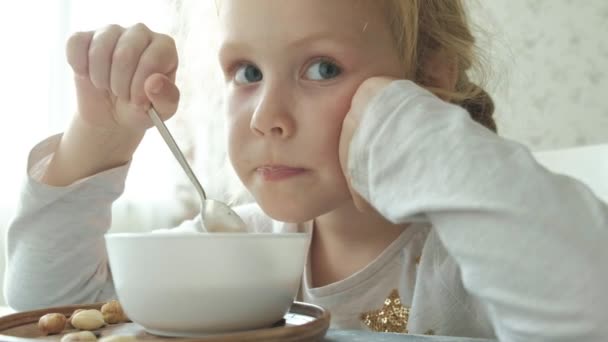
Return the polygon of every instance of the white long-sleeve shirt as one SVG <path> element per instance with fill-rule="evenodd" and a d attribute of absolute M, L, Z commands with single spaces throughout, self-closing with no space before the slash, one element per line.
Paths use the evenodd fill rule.
<path fill-rule="evenodd" d="M 407 229 L 368 266 L 344 280 L 319 288 L 311 288 L 310 269 L 304 270 L 301 299 L 324 306 L 332 312 L 332 328 L 395 329 L 395 324 L 383 325 L 377 320 L 379 312 L 399 318 L 409 309 L 407 329 L 410 333 L 498 338 L 502 341 L 608 341 L 608 208 L 585 186 L 572 178 L 551 173 L 536 162 L 526 147 L 499 137 L 472 121 L 462 108 L 443 102 L 409 81 L 394 81 L 372 100 L 353 139 L 350 150 L 349 169 L 355 189 L 385 217 L 395 223 L 419 221 Z M 35 147 L 30 155 L 27 181 L 22 192 L 20 208 L 8 231 L 8 264 L 4 291 L 9 305 L 19 310 L 56 305 L 107 300 L 115 295 L 102 235 L 110 228 L 112 202 L 122 193 L 128 166 L 109 170 L 61 188 L 50 187 L 37 181 L 60 138 L 52 137 Z M 237 208 L 249 225 L 260 231 L 312 230 L 311 221 L 297 225 L 272 221 L 255 204 Z M 188 230 L 196 223 L 187 221 L 177 230 Z"/>

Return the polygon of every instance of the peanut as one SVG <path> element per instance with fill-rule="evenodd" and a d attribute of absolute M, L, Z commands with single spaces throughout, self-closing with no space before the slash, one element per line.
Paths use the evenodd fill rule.
<path fill-rule="evenodd" d="M 65 335 L 61 338 L 60 342 L 82 342 L 97 341 L 97 338 L 92 332 L 88 331 L 80 331 L 82 332 L 78 332 L 70 333 Z"/>
<path fill-rule="evenodd" d="M 73 317 L 79 312 L 84 311 L 84 309 L 76 309 L 70 316 L 67 320 L 67 324 L 72 325 L 72 323 L 71 322 Z"/>
<path fill-rule="evenodd" d="M 119 302 L 115 300 L 113 300 L 101 306 L 101 312 L 106 323 L 110 324 L 114 324 L 122 322 L 128 320 Z"/>
<path fill-rule="evenodd" d="M 82 330 L 94 330 L 100 328 L 105 325 L 105 320 L 104 322 L 103 316 L 99 310 L 85 310 L 75 313 L 71 320 L 71 324 L 76 328 Z"/>
<path fill-rule="evenodd" d="M 67 319 L 63 314 L 57 313 L 50 313 L 41 317 L 38 322 L 38 326 L 41 332 L 46 335 L 51 334 L 57 334 L 63 331 L 65 327 Z"/>

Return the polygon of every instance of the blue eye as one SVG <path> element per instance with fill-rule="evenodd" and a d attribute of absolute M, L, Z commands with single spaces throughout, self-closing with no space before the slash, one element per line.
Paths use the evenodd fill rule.
<path fill-rule="evenodd" d="M 261 71 L 256 67 L 250 64 L 243 64 L 237 69 L 235 76 L 235 80 L 237 83 L 244 84 L 259 82 L 263 79 L 263 75 Z"/>
<path fill-rule="evenodd" d="M 306 72 L 306 77 L 311 80 L 318 81 L 326 80 L 334 78 L 340 75 L 342 71 L 337 65 L 331 62 L 327 61 L 318 61 L 311 65 Z"/>

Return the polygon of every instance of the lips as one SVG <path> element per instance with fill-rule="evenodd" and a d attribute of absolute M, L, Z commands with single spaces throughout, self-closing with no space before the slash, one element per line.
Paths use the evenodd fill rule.
<path fill-rule="evenodd" d="M 256 172 L 261 175 L 264 180 L 269 181 L 276 181 L 283 180 L 301 175 L 308 170 L 301 168 L 296 168 L 280 165 L 268 165 L 256 169 Z"/>

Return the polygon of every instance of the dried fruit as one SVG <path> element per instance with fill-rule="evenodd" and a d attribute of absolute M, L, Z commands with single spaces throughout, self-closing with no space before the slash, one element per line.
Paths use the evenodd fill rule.
<path fill-rule="evenodd" d="M 122 322 L 128 320 L 119 302 L 115 300 L 113 300 L 101 306 L 101 312 L 106 323 L 110 324 L 114 324 Z"/>
<path fill-rule="evenodd" d="M 50 313 L 41 317 L 38 322 L 38 326 L 40 330 L 43 334 L 55 334 L 59 333 L 63 331 L 65 327 L 67 319 L 63 314 L 57 313 Z"/>
<path fill-rule="evenodd" d="M 97 337 L 92 332 L 88 331 L 80 331 L 82 332 L 78 332 L 70 333 L 65 335 L 61 338 L 60 342 L 82 342 L 97 341 Z"/>
<path fill-rule="evenodd" d="M 71 321 L 71 325 L 78 329 L 85 330 L 94 330 L 100 328 L 105 325 L 102 313 L 98 310 L 90 309 L 92 310 L 85 310 L 78 312 L 72 317 Z"/>

